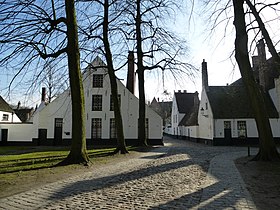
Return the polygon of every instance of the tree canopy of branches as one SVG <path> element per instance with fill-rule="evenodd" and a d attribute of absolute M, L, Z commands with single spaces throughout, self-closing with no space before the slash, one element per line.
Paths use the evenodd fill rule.
<path fill-rule="evenodd" d="M 124 19 L 122 24 L 127 27 L 123 27 L 124 32 L 130 43 L 133 43 L 137 56 L 137 69 L 138 79 L 139 101 L 139 120 L 138 133 L 139 145 L 147 145 L 146 131 L 145 128 L 146 123 L 145 84 L 145 70 L 161 69 L 162 71 L 166 71 L 170 70 L 174 75 L 184 72 L 189 72 L 192 67 L 191 65 L 180 60 L 180 56 L 184 56 L 187 49 L 185 42 L 173 33 L 168 27 L 166 21 L 180 9 L 179 3 L 171 0 L 157 0 L 153 1 L 147 0 L 137 0 L 133 2 L 128 1 L 127 13 L 128 17 Z"/>
<path fill-rule="evenodd" d="M 83 163 L 87 164 L 89 160 L 86 150 L 85 131 L 85 117 L 83 88 L 80 67 L 80 57 L 78 39 L 78 33 L 74 0 L 65 0 L 65 3 L 52 1 L 29 1 L 13 0 L 9 1 L 3 0 L 0 3 L 0 51 L 1 55 L 0 64 L 8 66 L 16 62 L 17 72 L 14 77 L 37 66 L 41 61 L 40 59 L 56 58 L 64 54 L 67 54 L 72 104 L 72 144 L 70 152 L 68 156 L 63 162 L 63 164 L 76 163 Z"/>

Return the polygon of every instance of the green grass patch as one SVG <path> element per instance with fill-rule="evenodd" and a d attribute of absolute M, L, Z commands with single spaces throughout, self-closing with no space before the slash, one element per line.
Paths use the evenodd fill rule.
<path fill-rule="evenodd" d="M 5 173 L 30 170 L 36 169 L 53 167 L 54 166 L 65 158 L 66 158 L 69 152 L 69 148 L 67 147 L 9 147 L 0 147 L 2 150 L 0 151 L 6 151 L 0 157 L 0 174 Z M 112 155 L 115 148 L 104 148 L 102 149 L 89 149 L 87 150 L 89 157 L 93 160 L 100 157 L 104 157 Z M 136 147 L 128 147 L 128 150 L 134 150 Z"/>

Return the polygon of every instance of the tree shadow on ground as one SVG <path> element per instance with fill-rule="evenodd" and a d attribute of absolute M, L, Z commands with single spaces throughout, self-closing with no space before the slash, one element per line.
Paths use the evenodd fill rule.
<path fill-rule="evenodd" d="M 61 189 L 53 193 L 49 198 L 49 202 L 57 201 L 62 199 L 66 199 L 76 195 L 81 195 L 88 193 L 93 192 L 107 188 L 117 186 L 125 183 L 130 182 L 151 176 L 193 165 L 198 165 L 206 174 L 208 171 L 209 163 L 212 158 L 219 154 L 222 154 L 221 149 L 211 149 L 214 147 L 205 147 L 204 145 L 203 149 L 200 147 L 173 149 L 168 150 L 168 153 L 161 155 L 151 155 L 144 158 L 155 159 L 154 161 L 161 158 L 170 158 L 174 155 L 182 154 L 186 155 L 186 159 L 152 166 L 146 164 L 143 168 L 99 178 L 91 177 L 85 178 L 84 180 L 65 184 Z M 188 208 L 201 209 L 224 209 L 225 206 L 236 210 L 236 205 L 247 206 L 247 200 L 244 201 L 244 194 L 239 192 L 243 192 L 242 185 L 231 185 L 229 179 L 225 184 L 224 179 L 229 178 L 215 174 L 211 174 L 214 176 L 216 181 L 204 186 L 201 185 L 196 191 L 184 195 L 180 197 L 159 205 L 149 209 L 184 209 Z M 204 152 L 210 148 L 211 152 Z"/>
<path fill-rule="evenodd" d="M 131 181 L 154 175 L 160 173 L 166 172 L 170 170 L 177 169 L 181 167 L 185 167 L 194 163 L 189 159 L 183 160 L 164 164 L 156 166 L 149 167 L 143 168 L 136 170 L 118 174 L 100 178 L 92 178 L 68 184 L 62 189 L 56 192 L 49 197 L 49 199 L 54 200 L 58 200 L 66 198 L 73 195 L 83 193 L 95 191 L 101 189 L 110 187 Z"/>

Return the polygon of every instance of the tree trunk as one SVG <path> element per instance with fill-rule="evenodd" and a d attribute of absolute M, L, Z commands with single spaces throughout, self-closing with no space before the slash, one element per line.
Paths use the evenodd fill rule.
<path fill-rule="evenodd" d="M 121 154 L 125 154 L 128 153 L 125 142 L 123 129 L 123 125 L 121 113 L 120 108 L 120 103 L 118 99 L 118 90 L 116 78 L 113 66 L 112 55 L 109 42 L 108 33 L 108 26 L 109 24 L 108 19 L 108 15 L 109 5 L 108 0 L 104 0 L 104 11 L 103 32 L 103 41 L 105 49 L 105 53 L 106 57 L 108 72 L 110 80 L 111 87 L 111 91 L 113 103 L 114 108 L 115 122 L 117 133 L 117 142 L 118 144 L 116 149 L 114 153 L 118 153 L 120 150 Z"/>
<path fill-rule="evenodd" d="M 72 105 L 72 140 L 70 153 L 67 157 L 61 164 L 72 164 L 79 163 L 88 164 L 89 160 L 86 149 L 86 143 L 85 120 L 85 112 L 84 95 L 82 79 L 80 68 L 80 58 L 78 40 L 78 36 L 76 16 L 74 2 L 74 0 L 65 0 L 66 13 L 67 25 L 67 34 L 68 42 L 67 49 L 68 63 L 70 84 Z"/>
<path fill-rule="evenodd" d="M 252 69 L 250 64 L 248 52 L 248 37 L 246 29 L 245 15 L 243 6 L 244 0 L 233 0 L 234 12 L 234 23 L 236 30 L 235 51 L 235 55 L 242 77 L 243 81 L 251 102 L 251 106 L 253 110 L 255 117 L 256 122 L 259 135 L 259 151 L 257 155 L 253 160 L 279 160 L 279 156 L 274 142 L 269 120 L 268 114 L 265 103 L 264 99 L 264 95 L 259 85 L 255 82 Z"/>
<path fill-rule="evenodd" d="M 138 77 L 139 97 L 139 109 L 138 130 L 138 135 L 139 145 L 142 146 L 147 146 L 146 132 L 145 128 L 146 112 L 145 95 L 144 82 L 144 74 L 143 55 L 142 45 L 141 24 L 141 10 L 140 6 L 141 0 L 137 0 L 137 4 L 136 25 L 136 30 L 137 50 L 137 64 L 138 70 L 137 68 Z"/>

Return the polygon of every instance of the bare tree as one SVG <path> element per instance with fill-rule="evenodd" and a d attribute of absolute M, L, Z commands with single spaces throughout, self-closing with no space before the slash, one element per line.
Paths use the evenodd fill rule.
<path fill-rule="evenodd" d="M 0 36 L 0 51 L 3 56 L 0 60 L 0 64 L 5 64 L 16 61 L 20 64 L 18 70 L 11 82 L 12 83 L 16 77 L 37 63 L 41 63 L 39 57 L 44 59 L 51 58 L 56 58 L 64 54 L 67 55 L 72 104 L 72 140 L 71 149 L 69 154 L 62 164 L 81 163 L 87 164 L 89 160 L 86 150 L 85 127 L 85 117 L 83 84 L 82 83 L 80 67 L 80 57 L 78 39 L 78 33 L 74 0 L 65 0 L 64 4 L 53 1 L 29 1 L 13 0 L 9 1 L 3 0 L 0 3 L 0 25 L 1 29 Z"/>
<path fill-rule="evenodd" d="M 146 124 L 145 83 L 145 71 L 157 69 L 164 71 L 170 70 L 174 76 L 184 73 L 191 75 L 191 70 L 194 69 L 193 66 L 180 60 L 180 56 L 184 56 L 187 49 L 185 41 L 177 36 L 169 29 L 165 23 L 170 20 L 172 16 L 176 15 L 176 11 L 180 11 L 180 7 L 177 2 L 170 0 L 157 0 L 153 1 L 147 0 L 137 0 L 134 2 L 128 2 L 128 15 L 133 18 L 127 18 L 122 25 L 126 25 L 130 29 L 126 29 L 126 35 L 131 42 L 135 45 L 137 56 L 137 66 L 139 97 L 139 113 L 138 132 L 139 144 L 144 146 L 147 145 L 146 130 L 145 126 Z"/>
<path fill-rule="evenodd" d="M 278 153 L 274 142 L 269 120 L 267 108 L 264 99 L 264 95 L 259 85 L 255 82 L 252 69 L 250 63 L 248 52 L 248 36 L 246 26 L 244 7 L 244 0 L 233 0 L 234 12 L 234 25 L 236 29 L 235 52 L 235 56 L 242 76 L 243 82 L 250 98 L 252 109 L 253 109 L 257 126 L 259 135 L 260 145 L 259 153 L 257 155 L 255 159 L 258 160 L 280 160 L 279 154 Z"/>
<path fill-rule="evenodd" d="M 265 24 L 256 8 L 256 3 L 254 6 L 253 3 L 249 0 L 245 0 L 246 3 L 250 9 L 258 24 L 259 29 L 261 32 L 267 44 L 269 50 L 273 58 L 276 65 L 277 65 L 277 70 L 278 68 L 280 72 L 279 66 L 280 64 L 280 57 L 275 48 L 275 47 L 267 30 Z M 280 2 L 276 2 L 273 4 L 265 4 L 260 10 L 260 11 L 267 7 L 280 4 Z"/>
<path fill-rule="evenodd" d="M 119 70 L 119 68 L 115 68 L 114 65 L 113 59 L 121 55 L 125 52 L 114 54 L 112 53 L 111 46 L 113 45 L 121 39 L 119 35 L 116 35 L 118 18 L 122 12 L 121 7 L 117 0 L 110 1 L 108 0 L 100 1 L 102 0 L 85 0 L 86 4 L 86 7 L 88 11 L 98 10 L 98 14 L 95 13 L 93 14 L 89 12 L 83 15 L 88 19 L 81 27 L 81 33 L 84 38 L 82 42 L 90 42 L 94 41 L 93 45 L 95 45 L 90 49 L 92 53 L 97 53 L 101 54 L 105 57 L 107 65 L 102 67 L 107 68 L 107 72 L 109 76 L 111 89 L 111 99 L 113 102 L 113 107 L 115 118 L 115 124 L 117 136 L 117 147 L 115 153 L 122 152 L 120 153 L 124 154 L 128 153 L 124 137 L 123 125 L 120 102 L 118 94 L 117 78 L 115 72 Z M 127 63 L 125 62 L 121 67 Z M 118 41 L 113 41 L 114 39 Z"/>
<path fill-rule="evenodd" d="M 69 87 L 69 83 L 68 82 L 69 78 L 67 74 L 62 73 L 56 66 L 52 64 L 52 61 L 50 61 L 46 60 L 46 62 L 44 66 L 42 71 L 40 71 L 38 75 L 34 76 L 39 79 L 39 84 L 44 85 L 47 89 L 47 96 L 48 100 L 47 102 L 49 103 L 55 98 Z M 31 85 L 33 80 L 34 82 L 34 77 L 30 81 Z"/>
<path fill-rule="evenodd" d="M 113 102 L 115 119 L 115 123 L 117 132 L 117 137 L 118 145 L 115 151 L 115 153 L 119 152 L 119 151 L 123 154 L 128 153 L 127 149 L 126 148 L 124 136 L 123 127 L 122 117 L 120 109 L 120 102 L 118 98 L 118 90 L 115 72 L 113 65 L 113 60 L 110 46 L 108 34 L 109 34 L 109 9 L 110 5 L 108 0 L 104 0 L 104 11 L 103 32 L 103 36 L 102 40 L 104 44 L 105 51 L 105 55 L 107 63 L 108 72 L 110 80 L 112 98 Z M 114 3 L 111 3 L 111 7 L 112 5 Z"/>

